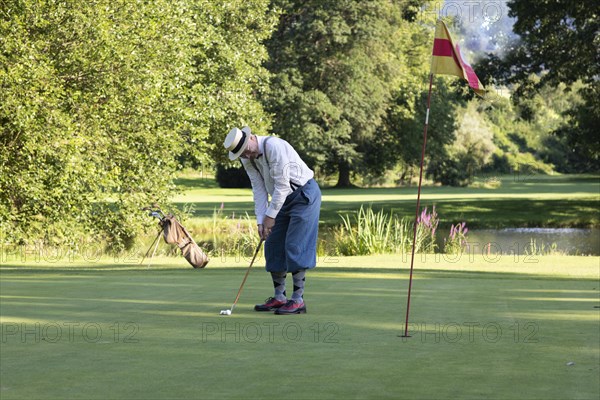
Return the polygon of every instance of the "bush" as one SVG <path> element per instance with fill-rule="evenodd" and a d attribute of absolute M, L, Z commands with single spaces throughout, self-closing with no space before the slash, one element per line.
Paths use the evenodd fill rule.
<path fill-rule="evenodd" d="M 450 157 L 443 159 L 430 162 L 426 173 L 431 176 L 433 180 L 442 184 L 442 185 L 457 186 L 465 186 L 472 182 L 474 174 L 470 173 L 464 162 L 457 158 Z"/>
<path fill-rule="evenodd" d="M 218 183 L 221 188 L 250 188 L 251 186 L 250 180 L 246 172 L 242 166 L 236 167 L 227 167 L 222 165 L 218 165 L 216 173 L 216 179 Z"/>

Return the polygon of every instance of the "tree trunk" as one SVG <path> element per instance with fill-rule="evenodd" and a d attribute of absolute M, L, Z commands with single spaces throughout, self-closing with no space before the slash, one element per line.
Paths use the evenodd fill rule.
<path fill-rule="evenodd" d="M 336 187 L 341 188 L 348 188 L 354 186 L 351 184 L 350 177 L 350 168 L 348 164 L 346 163 L 340 162 L 338 165 L 339 174 L 338 177 L 338 181 L 336 185 Z"/>

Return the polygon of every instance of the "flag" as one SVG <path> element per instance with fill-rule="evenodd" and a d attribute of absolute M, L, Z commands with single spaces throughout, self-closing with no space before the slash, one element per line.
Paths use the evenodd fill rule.
<path fill-rule="evenodd" d="M 484 88 L 473 69 L 463 58 L 458 44 L 454 45 L 453 41 L 445 24 L 442 20 L 438 20 L 436 26 L 432 57 L 431 74 L 441 74 L 454 75 L 463 78 L 468 81 L 469 86 L 479 95 L 483 96 L 485 92 Z"/>

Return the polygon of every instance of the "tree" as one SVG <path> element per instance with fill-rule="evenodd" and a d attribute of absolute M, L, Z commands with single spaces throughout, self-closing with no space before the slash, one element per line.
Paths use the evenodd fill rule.
<path fill-rule="evenodd" d="M 539 84 L 540 87 L 548 82 L 559 83 L 572 83 L 580 79 L 588 83 L 593 82 L 600 74 L 600 55 L 598 48 L 600 37 L 600 2 L 589 0 L 580 1 L 562 0 L 549 0 L 542 2 L 533 2 L 526 0 L 511 0 L 507 3 L 510 9 L 509 16 L 517 18 L 513 28 L 514 32 L 520 35 L 523 48 L 517 51 L 522 56 L 513 61 L 518 64 L 512 66 L 518 71 L 517 79 L 524 81 L 530 73 L 545 73 Z"/>
<path fill-rule="evenodd" d="M 496 147 L 493 142 L 493 133 L 491 127 L 482 114 L 477 108 L 477 103 L 471 100 L 466 107 L 458 108 L 456 112 L 459 122 L 458 128 L 454 131 L 455 139 L 450 148 L 449 153 L 462 161 L 462 167 L 471 178 L 486 164 L 490 161 L 492 155 Z"/>
<path fill-rule="evenodd" d="M 222 147 L 224 136 L 232 127 L 248 125 L 256 132 L 267 132 L 271 125 L 270 116 L 266 113 L 258 99 L 260 95 L 268 90 L 270 75 L 263 65 L 267 57 L 267 52 L 263 43 L 273 32 L 277 19 L 277 13 L 271 9 L 269 0 L 236 0 L 224 2 L 209 0 L 192 0 L 191 13 L 194 19 L 194 28 L 190 32 L 190 38 L 192 43 L 194 75 L 190 91 L 193 107 L 193 125 L 184 135 L 187 145 L 183 160 L 194 164 L 211 160 L 222 164 L 228 162 Z M 200 145 L 205 141 L 210 145 L 208 147 Z"/>
<path fill-rule="evenodd" d="M 555 141 L 564 149 L 563 156 L 566 155 L 566 161 L 564 156 L 558 162 L 566 163 L 562 166 L 561 171 L 568 172 L 586 172 L 591 171 L 596 172 L 600 171 L 600 143 L 598 139 L 598 126 L 600 126 L 600 85 L 596 83 L 590 85 L 586 88 L 580 89 L 581 96 L 584 100 L 583 104 L 570 109 L 566 114 L 570 124 L 561 127 L 555 131 Z"/>
<path fill-rule="evenodd" d="M 269 0 L 219 2 L 206 0 L 158 0 L 146 2 L 124 0 L 64 1 L 2 0 L 0 15 L 0 228 L 8 240 L 15 243 L 41 238 L 51 241 L 72 240 L 79 235 L 105 238 L 116 250 L 131 246 L 145 218 L 139 208 L 153 202 L 166 203 L 173 192 L 172 180 L 179 163 L 197 163 L 225 156 L 221 146 L 223 135 L 231 125 L 251 124 L 259 130 L 267 130 L 270 123 L 256 97 L 268 84 L 268 73 L 261 65 L 267 55 L 262 41 L 270 35 L 277 17 L 269 8 Z"/>
<path fill-rule="evenodd" d="M 153 202 L 166 203 L 173 192 L 172 180 L 179 162 L 201 162 L 222 156 L 222 139 L 229 126 L 249 123 L 261 130 L 268 130 L 269 120 L 256 99 L 268 82 L 268 73 L 261 65 L 267 55 L 261 41 L 270 35 L 275 19 L 267 0 L 220 2 L 201 0 L 158 0 L 144 3 L 121 0 L 42 2 L 31 0 L 4 0 L 0 12 L 0 198 L 0 227 L 10 241 L 17 242 L 40 238 L 59 241 L 83 235 L 104 237 L 117 250 L 131 245 L 145 217 L 139 208 Z"/>
<path fill-rule="evenodd" d="M 423 141 L 423 129 L 426 116 L 427 92 L 424 82 L 428 82 L 425 74 L 419 74 L 414 77 L 420 80 L 422 84 L 415 83 L 414 90 L 402 90 L 398 91 L 394 104 L 389 110 L 384 127 L 381 131 L 381 136 L 387 139 L 386 146 L 380 147 L 388 151 L 384 158 L 394 165 L 400 162 L 405 166 L 401 180 L 405 180 L 410 171 L 417 169 L 420 163 Z M 456 108 L 465 102 L 465 97 L 460 85 L 454 78 L 434 77 L 434 83 L 432 88 L 431 109 L 429 120 L 427 145 L 425 157 L 425 164 L 440 164 L 447 156 L 447 146 L 452 143 L 457 122 L 455 112 Z M 431 168 L 428 169 L 431 174 Z"/>
<path fill-rule="evenodd" d="M 338 186 L 351 186 L 351 172 L 369 166 L 366 155 L 377 140 L 375 133 L 382 124 L 393 96 L 408 73 L 410 56 L 411 23 L 403 18 L 414 18 L 415 1 L 407 2 L 382 0 L 363 2 L 344 0 L 309 1 L 275 0 L 274 4 L 281 9 L 279 24 L 272 38 L 266 42 L 270 57 L 267 67 L 274 75 L 271 92 L 264 98 L 267 109 L 274 114 L 273 130 L 292 143 L 307 159 L 309 163 L 325 171 L 338 173 Z"/>
<path fill-rule="evenodd" d="M 571 166 L 564 169 L 571 172 L 580 171 L 600 171 L 600 144 L 597 139 L 597 126 L 600 126 L 600 117 L 597 106 L 600 102 L 600 53 L 597 48 L 600 41 L 600 3 L 593 1 L 550 0 L 542 2 L 533 2 L 525 0 L 510 0 L 508 4 L 510 11 L 509 16 L 518 18 L 513 28 L 514 32 L 520 35 L 520 40 L 507 55 L 499 67 L 490 68 L 490 72 L 505 82 L 518 84 L 514 97 L 517 102 L 533 97 L 537 91 L 547 85 L 556 87 L 563 83 L 569 86 L 579 81 L 587 85 L 580 92 L 584 102 L 580 105 L 575 105 L 563 116 L 570 122 L 569 126 L 562 127 L 554 132 L 554 142 L 562 144 L 567 152 L 566 156 Z M 529 78 L 532 73 L 540 77 L 537 83 Z"/>
<path fill-rule="evenodd" d="M 136 3 L 125 0 L 42 2 L 30 0 L 5 0 L 0 15 L 0 148 L 0 218 L 7 241 L 16 243 L 42 237 L 51 243 L 93 233 L 106 239 L 116 249 L 130 246 L 143 218 L 139 208 L 151 202 L 164 202 L 170 195 L 179 135 L 189 123 L 186 85 L 191 79 L 189 43 L 185 39 L 193 24 L 185 1 L 158 0 L 141 7 Z"/>

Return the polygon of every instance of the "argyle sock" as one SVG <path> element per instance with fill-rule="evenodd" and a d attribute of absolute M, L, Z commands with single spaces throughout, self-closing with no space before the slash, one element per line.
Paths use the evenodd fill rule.
<path fill-rule="evenodd" d="M 306 270 L 302 269 L 292 274 L 293 278 L 294 290 L 292 298 L 296 303 L 303 303 L 303 295 L 305 283 L 305 276 Z"/>
<path fill-rule="evenodd" d="M 275 295 L 274 296 L 277 300 L 282 301 L 286 301 L 286 292 L 285 288 L 286 276 L 286 272 L 271 272 L 273 282 L 275 291 Z"/>

